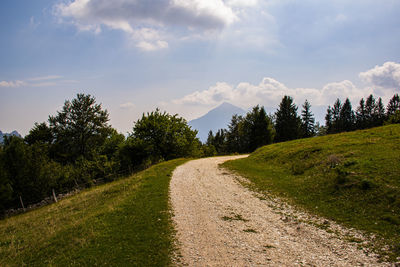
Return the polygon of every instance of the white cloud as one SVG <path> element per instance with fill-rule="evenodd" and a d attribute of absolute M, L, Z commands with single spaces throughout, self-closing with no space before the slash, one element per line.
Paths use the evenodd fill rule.
<path fill-rule="evenodd" d="M 120 104 L 119 107 L 122 109 L 131 109 L 136 106 L 131 102 L 127 102 L 127 103 Z"/>
<path fill-rule="evenodd" d="M 380 87 L 384 89 L 400 89 L 400 64 L 393 62 L 387 62 L 380 66 L 376 66 L 372 69 L 360 73 L 359 76 L 361 79 L 371 84 L 371 85 Z"/>
<path fill-rule="evenodd" d="M 155 0 L 151 1 L 145 0 L 74 0 L 55 5 L 55 13 L 61 21 L 73 23 L 79 30 L 100 33 L 103 27 L 121 30 L 130 35 L 136 42 L 136 46 L 141 49 L 149 51 L 168 48 L 168 35 L 177 35 L 182 38 L 204 34 L 206 35 L 214 31 L 218 31 L 230 25 L 239 20 L 238 14 L 242 8 L 254 6 L 257 4 L 257 0 L 231 0 L 227 1 L 219 0 Z"/>
<path fill-rule="evenodd" d="M 63 76 L 55 75 L 49 75 L 47 76 L 35 77 L 28 80 L 33 81 L 43 81 L 52 80 L 59 79 L 63 78 Z"/>
<path fill-rule="evenodd" d="M 36 29 L 40 24 L 40 22 L 37 22 L 35 18 L 36 17 L 31 16 L 33 17 L 30 17 L 30 20 L 29 25 L 32 29 Z"/>
<path fill-rule="evenodd" d="M 26 87 L 43 87 L 56 86 L 60 84 L 72 84 L 79 83 L 79 81 L 75 80 L 67 80 L 63 79 L 62 80 L 63 76 L 57 75 L 46 75 L 48 76 L 33 77 L 35 78 L 26 79 L 25 81 L 21 80 L 11 81 L 0 81 L 0 87 L 4 87 L 13 88 L 25 86 Z"/>
<path fill-rule="evenodd" d="M 168 43 L 164 41 L 159 41 L 153 42 L 142 41 L 138 43 L 137 44 L 136 46 L 141 49 L 145 51 L 152 51 L 165 48 L 168 48 Z"/>
<path fill-rule="evenodd" d="M 25 85 L 27 84 L 23 81 L 18 80 L 14 81 L 0 81 L 0 87 L 13 88 L 20 87 Z"/>
<path fill-rule="evenodd" d="M 368 95 L 372 91 L 368 89 L 359 89 L 351 82 L 347 80 L 341 82 L 337 82 L 326 84 L 322 89 L 312 88 L 289 88 L 282 83 L 272 78 L 266 77 L 258 84 L 254 84 L 243 82 L 235 86 L 230 85 L 226 83 L 220 82 L 206 90 L 201 91 L 197 91 L 193 93 L 172 101 L 171 106 L 175 105 L 180 106 L 182 111 L 186 107 L 202 106 L 205 108 L 213 107 L 225 101 L 241 107 L 245 109 L 258 104 L 273 108 L 278 106 L 283 96 L 286 95 L 292 96 L 299 107 L 307 98 L 313 106 L 323 106 L 332 105 L 337 98 L 344 100 L 348 96 L 354 105 L 358 104 L 359 99 Z"/>
<path fill-rule="evenodd" d="M 256 6 L 258 4 L 258 0 L 230 0 L 226 1 L 226 4 L 233 7 L 247 7 Z"/>
<path fill-rule="evenodd" d="M 168 43 L 165 41 L 163 41 L 164 38 L 159 31 L 156 30 L 151 28 L 143 28 L 136 30 L 132 30 L 132 31 L 130 35 L 132 39 L 135 43 L 135 46 L 142 50 L 147 51 L 151 51 L 168 48 Z"/>
<path fill-rule="evenodd" d="M 355 105 L 362 98 L 367 96 L 368 94 L 372 93 L 372 89 L 365 88 L 361 89 L 356 87 L 350 80 L 345 80 L 341 82 L 335 82 L 326 84 L 322 89 L 320 93 L 321 101 L 322 103 L 332 105 L 334 100 L 338 98 L 342 99 L 349 98 Z"/>
<path fill-rule="evenodd" d="M 320 88 L 289 88 L 284 84 L 272 78 L 268 77 L 263 78 L 259 84 L 253 84 L 246 82 L 239 83 L 235 86 L 224 82 L 219 82 L 205 90 L 194 92 L 178 99 L 163 103 L 162 106 L 167 109 L 178 113 L 190 119 L 193 119 L 225 101 L 246 109 L 258 104 L 271 108 L 277 108 L 284 95 L 288 95 L 294 98 L 295 103 L 300 107 L 307 98 L 316 109 L 316 116 L 322 122 L 327 105 L 332 105 L 338 97 L 343 101 L 348 97 L 353 105 L 353 110 L 357 107 L 361 98 L 365 98 L 372 93 L 376 98 L 381 97 L 386 104 L 395 93 L 399 93 L 400 77 L 400 64 L 392 62 L 387 62 L 382 66 L 378 66 L 370 70 L 359 74 L 360 78 L 374 85 L 361 88 L 354 85 L 351 81 L 347 80 L 329 83 Z"/>

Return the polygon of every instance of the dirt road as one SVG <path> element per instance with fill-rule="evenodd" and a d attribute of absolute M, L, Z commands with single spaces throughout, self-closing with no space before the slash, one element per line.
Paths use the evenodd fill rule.
<path fill-rule="evenodd" d="M 375 266 L 382 265 L 374 255 L 366 256 L 364 252 L 357 248 L 357 244 L 343 241 L 333 234 L 307 223 L 299 222 L 284 214 L 293 214 L 293 208 L 288 206 L 277 208 L 276 202 L 258 197 L 239 183 L 237 179 L 243 179 L 217 167 L 222 162 L 243 156 L 233 156 L 193 160 L 179 167 L 174 171 L 170 187 L 170 196 L 174 214 L 173 218 L 177 232 L 177 244 L 180 249 L 176 261 L 176 265 L 201 266 Z"/>

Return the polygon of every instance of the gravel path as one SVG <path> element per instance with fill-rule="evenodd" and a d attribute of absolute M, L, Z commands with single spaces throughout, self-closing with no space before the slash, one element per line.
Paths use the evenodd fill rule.
<path fill-rule="evenodd" d="M 378 266 L 377 259 L 374 255 L 366 256 L 364 252 L 357 248 L 357 244 L 340 240 L 335 234 L 329 233 L 308 223 L 302 223 L 284 215 L 285 211 L 293 214 L 292 208 L 286 205 L 286 211 L 276 208 L 276 202 L 258 197 L 240 184 L 238 179 L 243 179 L 223 169 L 218 168 L 218 164 L 227 160 L 239 158 L 244 156 L 232 156 L 194 160 L 179 167 L 174 171 L 170 186 L 170 196 L 174 214 L 173 218 L 177 232 L 177 244 L 179 251 L 175 261 L 176 265 L 201 266 Z"/>

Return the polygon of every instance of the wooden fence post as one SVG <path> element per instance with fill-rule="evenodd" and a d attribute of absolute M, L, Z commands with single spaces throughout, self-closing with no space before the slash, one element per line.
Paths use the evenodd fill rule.
<path fill-rule="evenodd" d="M 53 197 L 55 202 L 58 202 L 54 189 L 52 189 L 52 191 Z"/>
<path fill-rule="evenodd" d="M 19 197 L 21 205 L 23 209 L 24 212 L 25 210 L 25 208 L 21 195 Z"/>

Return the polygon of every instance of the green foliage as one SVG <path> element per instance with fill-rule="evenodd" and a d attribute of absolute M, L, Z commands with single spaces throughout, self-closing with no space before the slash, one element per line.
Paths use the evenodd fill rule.
<path fill-rule="evenodd" d="M 38 202 L 51 195 L 52 189 L 63 192 L 71 190 L 75 187 L 89 186 L 97 179 L 112 180 L 116 172 L 121 170 L 121 166 L 117 160 L 118 152 L 125 140 L 124 136 L 118 133 L 107 124 L 108 118 L 108 112 L 101 109 L 101 105 L 95 104 L 95 98 L 88 95 L 78 94 L 76 99 L 66 101 L 62 111 L 55 116 L 49 118 L 50 127 L 45 123 L 36 123 L 24 139 L 14 137 L 6 138 L 5 143 L 0 152 L 2 160 L 0 166 L 0 192 L 1 204 L 0 210 L 11 208 L 20 207 L 19 197 L 23 199 L 25 206 Z"/>
<path fill-rule="evenodd" d="M 247 113 L 245 117 L 234 115 L 232 118 L 227 130 L 222 129 L 217 132 L 214 137 L 211 130 L 206 144 L 214 146 L 218 154 L 235 153 L 242 153 L 254 151 L 256 149 L 261 146 L 272 143 L 275 134 L 270 117 L 266 113 L 264 107 L 255 106 L 251 111 Z"/>
<path fill-rule="evenodd" d="M 48 206 L 33 211 L 0 221 L 0 266 L 67 266 L 71 265 L 86 266 L 170 266 L 174 249 L 173 242 L 174 233 L 169 208 L 168 189 L 172 171 L 187 160 L 179 159 L 172 161 L 161 163 L 133 176 L 100 186 L 92 188 Z"/>
<path fill-rule="evenodd" d="M 340 132 L 346 131 L 350 131 L 354 130 L 355 118 L 355 117 L 350 100 L 347 97 L 340 111 L 339 115 L 339 119 L 337 127 L 337 131 Z"/>
<path fill-rule="evenodd" d="M 204 144 L 206 145 L 202 145 L 202 156 L 206 157 L 210 157 L 218 155 L 217 154 L 217 152 L 214 146 L 212 145 Z"/>
<path fill-rule="evenodd" d="M 399 175 L 400 171 L 400 125 L 390 125 L 372 129 L 292 141 L 261 147 L 247 158 L 229 162 L 224 165 L 236 171 L 250 179 L 253 187 L 261 192 L 268 192 L 281 197 L 312 212 L 334 220 L 347 226 L 378 235 L 375 241 L 375 248 L 383 255 L 389 257 L 393 260 L 400 255 L 400 250 L 396 250 L 395 244 L 400 243 L 400 187 Z M 389 247 L 389 251 L 381 250 L 385 245 Z"/>
<path fill-rule="evenodd" d="M 279 142 L 291 140 L 299 138 L 301 135 L 301 120 L 297 114 L 297 107 L 294 103 L 292 97 L 288 96 L 284 96 L 279 106 L 279 108 L 275 114 L 276 118 L 275 125 L 276 134 L 275 139 L 276 142 Z"/>
<path fill-rule="evenodd" d="M 33 128 L 30 130 L 28 135 L 24 137 L 25 142 L 29 144 L 30 145 L 32 145 L 36 143 L 45 144 L 51 144 L 53 140 L 53 135 L 51 130 L 44 121 L 43 123 L 37 124 L 39 123 L 35 123 Z"/>
<path fill-rule="evenodd" d="M 67 100 L 58 115 L 49 117 L 49 126 L 45 123 L 36 123 L 24 139 L 11 137 L 5 139 L 5 144 L 0 149 L 0 211 L 6 209 L 20 207 L 19 197 L 23 199 L 25 206 L 38 202 L 51 195 L 53 188 L 58 192 L 67 192 L 77 187 L 90 187 L 98 180 L 111 181 L 122 174 L 128 174 L 146 168 L 155 163 L 181 157 L 197 157 L 205 154 L 210 156 L 216 153 L 212 148 L 204 150 L 200 142 L 196 137 L 197 132 L 192 130 L 183 118 L 162 113 L 158 110 L 144 115 L 134 126 L 132 135 L 126 141 L 124 136 L 108 125 L 108 112 L 102 109 L 101 105 L 96 103 L 95 98 L 89 95 L 79 94 L 71 101 Z"/>
<path fill-rule="evenodd" d="M 326 133 L 330 133 L 332 131 L 333 127 L 333 117 L 332 110 L 331 106 L 328 106 L 327 112 L 325 116 L 325 121 Z"/>
<path fill-rule="evenodd" d="M 215 149 L 216 153 L 220 155 L 226 154 L 227 152 L 227 131 L 224 129 L 219 129 L 215 135 L 216 136 L 214 136 L 212 131 L 210 131 L 208 136 L 206 144 L 211 150 L 214 149 Z"/>
<path fill-rule="evenodd" d="M 365 106 L 365 102 L 363 98 L 360 101 L 358 109 L 357 107 L 356 116 L 356 125 L 357 129 L 363 129 L 367 128 L 368 124 L 367 119 L 367 112 Z"/>
<path fill-rule="evenodd" d="M 367 98 L 367 99 L 365 103 L 365 107 L 363 111 L 361 104 L 362 104 L 360 101 L 360 107 L 357 109 L 360 110 L 360 116 L 358 116 L 358 119 L 357 124 L 359 124 L 361 128 L 369 128 L 377 126 L 381 126 L 386 118 L 385 109 L 381 99 L 380 97 L 376 103 L 376 101 L 372 94 Z"/>
<path fill-rule="evenodd" d="M 117 161 L 119 162 L 121 170 L 127 170 L 142 169 L 148 167 L 154 160 L 151 153 L 152 153 L 153 147 L 149 146 L 146 142 L 140 139 L 132 138 L 128 138 L 120 147 L 117 153 Z"/>
<path fill-rule="evenodd" d="M 197 132 L 189 127 L 185 119 L 182 118 L 177 115 L 171 115 L 165 112 L 161 113 L 159 109 L 155 109 L 157 110 L 143 115 L 134 125 L 132 134 L 128 138 L 128 140 L 132 140 L 135 145 L 146 147 L 147 157 L 151 159 L 151 162 L 156 162 L 164 160 L 168 160 L 181 157 L 189 157 L 199 155 L 200 145 L 200 141 L 196 138 Z"/>
<path fill-rule="evenodd" d="M 265 111 L 264 107 L 260 107 L 258 106 L 253 107 L 252 111 L 247 113 L 245 118 L 243 122 L 242 131 L 244 132 L 245 138 L 244 138 L 247 142 L 247 151 L 253 151 L 259 147 L 268 144 L 272 143 L 275 134 L 273 130 L 272 123 L 270 119 L 267 115 Z"/>
<path fill-rule="evenodd" d="M 243 152 L 247 150 L 246 147 L 246 139 L 244 135 L 244 128 L 243 130 L 244 125 L 243 120 L 244 122 L 243 116 L 233 115 L 230 124 L 228 125 L 227 144 L 227 148 L 229 152 Z"/>
<path fill-rule="evenodd" d="M 103 155 L 107 156 L 108 161 L 109 160 L 113 160 L 116 156 L 120 147 L 124 144 L 125 140 L 125 136 L 122 134 L 118 133 L 115 129 L 111 129 L 110 132 L 109 136 L 105 139 L 104 143 L 100 148 L 100 154 Z"/>
<path fill-rule="evenodd" d="M 13 192 L 10 179 L 9 178 L 7 174 L 6 176 L 5 159 L 5 154 L 3 148 L 3 146 L 0 146 L 0 211 L 1 211 L 7 207 L 12 198 Z"/>
<path fill-rule="evenodd" d="M 374 126 L 379 126 L 383 125 L 384 122 L 386 118 L 385 109 L 381 98 L 379 98 L 376 107 L 374 114 Z"/>
<path fill-rule="evenodd" d="M 301 113 L 301 117 L 302 123 L 301 122 L 302 133 L 302 137 L 306 137 L 305 138 L 314 136 L 315 134 L 315 121 L 314 116 L 311 111 L 311 106 L 307 99 L 303 105 L 303 108 Z"/>
<path fill-rule="evenodd" d="M 392 116 L 396 114 L 396 112 L 400 111 L 400 98 L 398 94 L 395 94 L 390 100 L 387 107 L 386 116 L 388 117 Z"/>
<path fill-rule="evenodd" d="M 349 109 L 349 105 L 348 105 L 343 109 L 340 99 L 337 99 L 334 104 L 332 109 L 330 106 L 328 108 L 326 118 L 325 116 L 327 128 L 327 133 L 337 133 L 342 131 L 343 127 L 343 122 L 345 119 L 340 115 L 344 116 L 346 113 L 351 112 L 347 109 Z M 350 111 L 351 109 L 351 104 L 350 106 Z"/>
<path fill-rule="evenodd" d="M 400 110 L 397 110 L 394 114 L 389 117 L 386 123 L 387 124 L 396 124 L 400 123 Z"/>
<path fill-rule="evenodd" d="M 385 112 L 385 108 L 381 98 L 376 101 L 373 95 L 371 93 L 366 100 L 362 99 L 360 101 L 355 114 L 352 109 L 349 99 L 346 100 L 343 106 L 338 98 L 336 101 L 333 108 L 329 106 L 325 117 L 327 133 L 335 133 L 375 127 L 384 125 L 385 124 L 396 123 L 395 114 L 396 110 L 400 110 L 400 99 L 397 94 L 393 96 L 388 105 L 386 114 Z"/>
<path fill-rule="evenodd" d="M 49 117 L 50 128 L 53 134 L 54 138 L 53 152 L 55 157 L 61 162 L 66 163 L 72 163 L 81 156 L 86 159 L 90 159 L 97 151 L 95 150 L 103 145 L 106 139 L 111 134 L 111 127 L 107 124 L 109 120 L 109 115 L 107 111 L 102 109 L 101 104 L 96 104 L 95 98 L 89 95 L 79 94 L 72 101 L 66 100 L 61 112 L 60 110 L 57 115 Z"/>
<path fill-rule="evenodd" d="M 3 190 L 11 188 L 12 195 L 8 205 L 19 202 L 18 201 L 19 196 L 23 196 L 25 203 L 30 203 L 42 200 L 50 191 L 55 184 L 54 178 L 57 174 L 52 172 L 50 160 L 47 155 L 47 146 L 42 144 L 36 143 L 30 146 L 23 142 L 23 139 L 16 137 L 10 137 L 7 141 L 4 147 L 3 156 L 3 169 L 0 180 L 8 181 L 6 188 L 3 185 Z"/>

